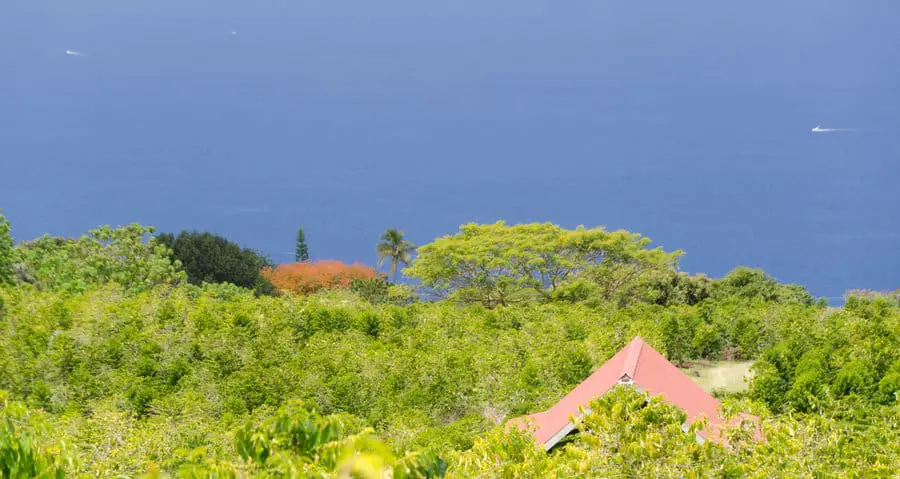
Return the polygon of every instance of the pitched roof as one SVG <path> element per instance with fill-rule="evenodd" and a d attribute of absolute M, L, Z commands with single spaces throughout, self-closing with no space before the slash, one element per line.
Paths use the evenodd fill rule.
<path fill-rule="evenodd" d="M 590 401 L 606 393 L 618 384 L 629 385 L 653 395 L 661 395 L 665 401 L 682 409 L 687 415 L 687 424 L 691 423 L 703 416 L 707 418 L 709 427 L 701 435 L 706 436 L 712 428 L 718 428 L 723 422 L 718 413 L 719 402 L 640 338 L 636 336 L 632 341 L 558 402 L 548 410 L 514 420 L 517 427 L 525 427 L 529 421 L 534 428 L 533 437 L 548 450 L 575 428 L 568 418 L 580 414 L 579 407 L 588 408 Z"/>

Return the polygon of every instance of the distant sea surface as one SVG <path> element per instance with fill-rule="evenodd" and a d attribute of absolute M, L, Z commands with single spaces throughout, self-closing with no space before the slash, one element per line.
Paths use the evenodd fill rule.
<path fill-rule="evenodd" d="M 465 222 L 553 222 L 567 227 L 603 225 L 640 232 L 667 249 L 685 249 L 682 269 L 719 276 L 738 265 L 761 267 L 782 281 L 802 283 L 818 296 L 837 298 L 848 288 L 900 288 L 900 1 L 815 0 L 737 2 L 466 0 L 446 1 L 276 0 L 261 2 L 226 0 L 83 1 L 5 0 L 0 8 L 0 203 L 19 241 L 44 234 L 76 236 L 97 225 L 139 222 L 167 231 L 195 229 L 215 231 L 282 262 L 291 261 L 295 228 L 304 226 L 313 257 L 373 263 L 375 242 L 386 227 L 401 228 L 417 244 L 453 232 Z M 812 133 L 816 125 L 848 131 Z"/>

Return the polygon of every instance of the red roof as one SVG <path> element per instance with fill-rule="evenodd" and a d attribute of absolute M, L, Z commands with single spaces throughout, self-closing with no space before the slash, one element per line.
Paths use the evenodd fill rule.
<path fill-rule="evenodd" d="M 710 428 L 717 428 L 723 421 L 718 413 L 719 402 L 640 338 L 636 336 L 629 344 L 615 355 L 550 409 L 515 420 L 514 424 L 520 427 L 526 426 L 529 419 L 533 423 L 535 440 L 548 450 L 575 428 L 568 419 L 580 414 L 579 407 L 588 408 L 590 401 L 604 394 L 619 384 L 629 385 L 655 396 L 660 394 L 665 401 L 682 409 L 687 415 L 687 424 L 691 424 L 702 416 L 706 416 L 709 427 L 700 434 L 706 436 Z"/>

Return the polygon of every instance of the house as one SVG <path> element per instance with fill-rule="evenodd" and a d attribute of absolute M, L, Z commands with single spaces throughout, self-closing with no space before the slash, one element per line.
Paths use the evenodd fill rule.
<path fill-rule="evenodd" d="M 716 439 L 716 431 L 720 430 L 724 422 L 718 411 L 719 405 L 718 401 L 646 343 L 641 337 L 635 337 L 631 342 L 558 402 L 548 410 L 512 420 L 511 425 L 532 431 L 535 441 L 548 451 L 576 428 L 569 417 L 581 417 L 581 407 L 587 412 L 590 401 L 618 386 L 634 387 L 639 391 L 662 396 L 665 401 L 683 410 L 687 414 L 686 431 L 688 425 L 705 416 L 707 421 L 706 427 L 698 433 L 698 440 Z"/>

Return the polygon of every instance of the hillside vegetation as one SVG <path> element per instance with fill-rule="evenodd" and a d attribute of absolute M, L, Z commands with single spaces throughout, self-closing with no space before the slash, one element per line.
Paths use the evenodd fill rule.
<path fill-rule="evenodd" d="M 720 280 L 686 275 L 675 270 L 678 255 L 651 248 L 640 235 L 596 229 L 564 230 L 553 225 L 465 225 L 458 234 L 422 246 L 406 273 L 420 281 L 425 301 L 380 276 L 354 277 L 307 289 L 306 266 L 289 268 L 292 282 L 276 295 L 242 268 L 246 288 L 226 283 L 191 283 L 169 247 L 140 226 L 101 229 L 81 239 L 44 238 L 16 245 L 0 240 L 5 278 L 0 290 L 0 477 L 447 477 L 891 477 L 900 467 L 900 309 L 890 298 L 851 296 L 842 308 L 828 309 L 796 285 L 783 285 L 758 270 L 739 268 Z M 698 442 L 680 429 L 685 415 L 675 408 L 627 389 L 596 399 L 577 434 L 547 454 L 524 434 L 504 427 L 505 420 L 550 407 L 637 334 L 679 366 L 693 360 L 754 360 L 753 379 L 746 393 L 723 393 L 724 414 L 757 413 L 767 440 L 758 443 L 746 429 L 734 428 L 727 443 Z M 214 251 L 231 251 L 205 236 Z"/>

